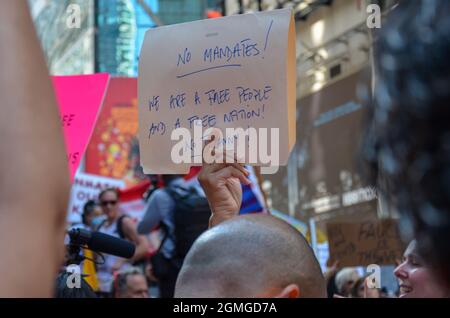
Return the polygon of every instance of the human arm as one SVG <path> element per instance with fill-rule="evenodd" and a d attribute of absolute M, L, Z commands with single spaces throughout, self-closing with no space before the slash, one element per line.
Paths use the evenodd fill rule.
<path fill-rule="evenodd" d="M 56 275 L 64 256 L 64 242 L 65 221 L 69 189 L 68 170 L 63 137 L 56 100 L 44 57 L 35 31 L 26 0 L 0 1 L 0 70 L 0 90 L 2 114 L 0 118 L 0 197 L 0 250 L 2 254 L 0 269 L 3 278 L 0 287 L 0 297 L 52 297 Z"/>

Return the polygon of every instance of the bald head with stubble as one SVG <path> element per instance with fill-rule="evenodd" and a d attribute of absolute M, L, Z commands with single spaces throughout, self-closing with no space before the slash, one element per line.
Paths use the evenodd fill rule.
<path fill-rule="evenodd" d="M 274 297 L 278 296 L 297 297 L 326 297 L 326 285 L 319 264 L 305 238 L 294 228 L 285 222 L 270 215 L 255 214 L 244 216 L 239 216 L 218 225 L 202 234 L 195 242 L 185 259 L 176 284 L 175 297 L 187 298 L 192 297 Z"/>

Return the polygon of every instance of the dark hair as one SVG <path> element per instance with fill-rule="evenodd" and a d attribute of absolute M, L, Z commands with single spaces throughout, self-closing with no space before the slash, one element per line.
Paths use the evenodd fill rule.
<path fill-rule="evenodd" d="M 115 277 L 114 278 L 111 288 L 113 297 L 115 298 L 119 295 L 120 295 L 124 294 L 128 287 L 127 284 L 127 280 L 129 276 L 138 275 L 145 277 L 143 273 L 139 268 L 135 267 L 131 267 L 117 273 Z"/>
<path fill-rule="evenodd" d="M 80 288 L 70 288 L 67 286 L 67 282 L 70 273 L 64 271 L 57 276 L 56 282 L 55 297 L 58 298 L 97 298 L 95 293 L 87 282 L 81 277 Z"/>
<path fill-rule="evenodd" d="M 107 188 L 103 190 L 99 193 L 98 197 L 101 202 L 102 195 L 103 196 L 105 193 L 110 192 L 114 192 L 116 195 L 119 200 L 119 198 L 120 194 L 118 189 L 116 188 Z"/>
<path fill-rule="evenodd" d="M 328 279 L 326 289 L 327 287 L 327 297 L 330 298 L 334 298 L 335 295 L 339 293 L 339 292 L 336 285 L 335 280 L 336 274 L 334 274 Z"/>
<path fill-rule="evenodd" d="M 450 1 L 429 0 L 427 1 L 402 1 L 390 15 L 379 35 L 375 45 L 375 56 L 377 85 L 369 109 L 369 124 L 362 148 L 362 154 L 366 163 L 367 175 L 372 182 L 378 185 L 379 192 L 396 211 L 401 214 L 400 227 L 406 239 L 417 238 L 419 253 L 429 260 L 442 281 L 450 285 L 450 17 Z"/>
<path fill-rule="evenodd" d="M 90 200 L 86 202 L 83 208 L 82 219 L 82 223 L 86 225 L 87 225 L 87 217 L 92 214 L 97 204 L 94 200 Z"/>

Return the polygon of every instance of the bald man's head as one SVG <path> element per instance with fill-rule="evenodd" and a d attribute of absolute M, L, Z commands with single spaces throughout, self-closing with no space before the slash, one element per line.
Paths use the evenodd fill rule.
<path fill-rule="evenodd" d="M 202 234 L 195 242 L 185 259 L 177 281 L 175 293 L 175 297 L 268 297 L 278 295 L 288 286 L 297 285 L 301 297 L 326 297 L 326 286 L 320 267 L 309 245 L 300 233 L 287 223 L 272 216 L 258 214 L 236 217 L 213 228 Z"/>

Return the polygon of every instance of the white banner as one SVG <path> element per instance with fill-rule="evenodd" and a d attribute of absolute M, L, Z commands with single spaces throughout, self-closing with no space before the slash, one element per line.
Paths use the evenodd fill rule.
<path fill-rule="evenodd" d="M 106 188 L 120 188 L 124 187 L 124 181 L 119 179 L 110 178 L 89 174 L 77 172 L 74 179 L 71 190 L 70 202 L 68 208 L 68 216 L 67 221 L 70 223 L 81 223 L 81 216 L 83 212 L 83 205 L 89 200 L 96 200 L 97 202 L 99 192 Z"/>

